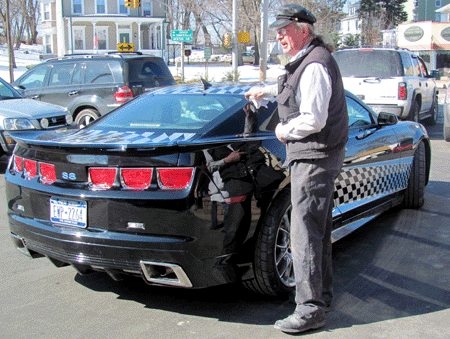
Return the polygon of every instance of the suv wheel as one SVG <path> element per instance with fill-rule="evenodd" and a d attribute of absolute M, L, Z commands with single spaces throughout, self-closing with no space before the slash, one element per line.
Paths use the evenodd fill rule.
<path fill-rule="evenodd" d="M 417 122 L 419 122 L 419 111 L 420 109 L 419 104 L 416 99 L 414 102 L 412 106 L 409 114 L 407 120 Z"/>
<path fill-rule="evenodd" d="M 425 119 L 424 123 L 431 126 L 437 125 L 436 124 L 438 117 L 438 100 L 436 95 L 433 100 L 433 103 L 431 108 L 429 112 L 430 115 L 431 116 L 426 119 Z"/>
<path fill-rule="evenodd" d="M 97 110 L 93 109 L 84 109 L 78 113 L 75 119 L 75 123 L 81 128 L 85 127 L 100 116 Z"/>

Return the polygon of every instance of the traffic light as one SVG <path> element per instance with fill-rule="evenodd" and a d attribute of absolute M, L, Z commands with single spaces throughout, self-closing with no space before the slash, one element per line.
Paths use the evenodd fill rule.
<path fill-rule="evenodd" d="M 231 35 L 227 33 L 226 32 L 223 36 L 223 45 L 224 47 L 228 47 L 231 43 Z"/>
<path fill-rule="evenodd" d="M 189 57 L 191 54 L 191 50 L 189 49 L 185 49 L 184 52 L 185 56 Z"/>
<path fill-rule="evenodd" d="M 126 7 L 133 9 L 138 8 L 140 5 L 140 0 L 124 0 L 125 4 L 125 8 Z"/>
<path fill-rule="evenodd" d="M 136 8 L 140 7 L 140 0 L 133 0 L 134 7 L 132 8 Z"/>

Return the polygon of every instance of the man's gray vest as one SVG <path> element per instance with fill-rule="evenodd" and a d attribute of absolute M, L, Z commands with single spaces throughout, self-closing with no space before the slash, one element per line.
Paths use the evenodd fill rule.
<path fill-rule="evenodd" d="M 311 63 L 316 62 L 322 64 L 327 70 L 331 78 L 332 94 L 330 100 L 326 125 L 320 132 L 314 133 L 300 140 L 288 140 L 286 145 L 287 155 L 286 164 L 289 164 L 292 160 L 322 158 L 326 157 L 329 152 L 336 149 L 345 147 L 348 137 L 348 115 L 344 89 L 338 65 L 327 49 L 323 46 L 315 38 L 307 49 L 307 53 L 302 57 L 285 66 L 286 74 L 278 77 L 278 96 L 275 98 L 278 103 L 278 110 L 280 122 L 285 123 L 294 118 L 300 115 L 298 105 L 295 98 L 301 74 L 306 66 Z M 314 81 L 314 79 L 309 79 L 305 81 Z"/>

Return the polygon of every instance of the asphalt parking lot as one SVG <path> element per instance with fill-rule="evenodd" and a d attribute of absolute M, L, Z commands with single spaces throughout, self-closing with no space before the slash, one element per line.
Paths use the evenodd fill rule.
<path fill-rule="evenodd" d="M 204 290 L 175 289 L 149 286 L 139 279 L 133 278 L 118 282 L 101 273 L 81 277 L 70 267 L 57 269 L 45 258 L 31 260 L 14 249 L 10 240 L 6 216 L 3 173 L 6 167 L 7 158 L 0 158 L 0 252 L 2 259 L 0 263 L 0 338 L 86 338 L 94 335 L 109 338 L 286 338 L 291 336 L 273 329 L 273 322 L 292 313 L 294 305 L 288 301 L 269 298 L 249 293 L 238 285 L 221 286 Z M 444 141 L 442 135 L 442 123 L 440 118 L 437 125 L 428 129 L 432 142 L 432 165 L 430 182 L 426 190 L 425 205 L 419 210 L 391 210 L 333 246 L 333 258 L 335 273 L 335 300 L 333 311 L 328 314 L 325 330 L 308 332 L 305 337 L 314 338 L 450 338 L 450 172 L 448 168 L 450 153 L 450 144 Z"/>

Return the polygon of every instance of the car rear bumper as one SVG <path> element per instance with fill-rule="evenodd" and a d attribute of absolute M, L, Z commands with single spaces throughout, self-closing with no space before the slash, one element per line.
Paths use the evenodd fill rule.
<path fill-rule="evenodd" d="M 400 118 L 404 118 L 405 107 L 401 106 L 393 105 L 386 105 L 372 104 L 368 104 L 368 106 L 372 108 L 376 113 L 384 112 L 396 114 L 395 115 Z"/>

